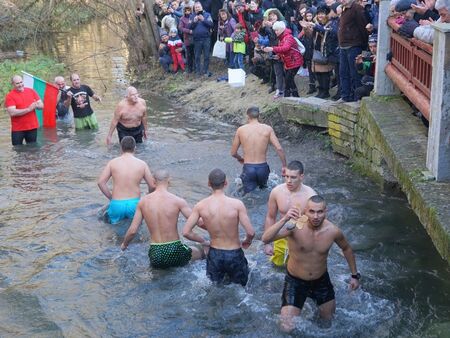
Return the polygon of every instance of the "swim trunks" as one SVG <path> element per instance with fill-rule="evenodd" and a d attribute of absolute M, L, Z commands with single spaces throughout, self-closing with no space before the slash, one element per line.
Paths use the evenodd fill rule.
<path fill-rule="evenodd" d="M 95 113 L 91 113 L 93 114 L 83 117 L 78 117 L 74 118 L 75 128 L 78 129 L 98 129 L 98 124 Z"/>
<path fill-rule="evenodd" d="M 308 281 L 291 276 L 287 270 L 282 297 L 282 307 L 289 305 L 302 309 L 307 297 L 313 298 L 318 306 L 335 299 L 335 295 L 333 286 L 331 282 L 327 270 L 319 279 Z"/>
<path fill-rule="evenodd" d="M 258 187 L 261 189 L 267 187 L 267 181 L 270 173 L 270 169 L 267 163 L 262 163 L 258 164 L 244 164 L 242 173 L 240 177 L 241 177 L 243 185 L 244 193 L 250 192 L 254 190 Z"/>
<path fill-rule="evenodd" d="M 152 267 L 156 268 L 163 269 L 171 267 L 177 267 L 186 265 L 190 261 L 192 254 L 192 249 L 186 245 L 182 244 L 180 240 L 170 242 L 162 243 L 151 243 L 148 254 L 150 261 Z"/>
<path fill-rule="evenodd" d="M 206 269 L 207 276 L 214 282 L 221 283 L 224 279 L 226 274 L 229 278 L 230 282 L 245 286 L 248 280 L 248 276 L 249 272 L 247 259 L 246 259 L 242 248 L 231 250 L 216 249 L 211 246 L 207 256 Z"/>
<path fill-rule="evenodd" d="M 127 218 L 132 219 L 135 213 L 136 207 L 139 201 L 139 198 L 131 198 L 133 199 L 119 200 L 111 200 L 107 211 L 111 224 L 116 224 L 121 220 Z"/>
<path fill-rule="evenodd" d="M 273 256 L 271 256 L 270 261 L 277 266 L 281 266 L 285 265 L 288 257 L 288 253 L 287 240 L 284 238 L 280 238 L 282 239 L 275 240 L 273 246 Z"/>
<path fill-rule="evenodd" d="M 128 128 L 124 126 L 119 121 L 117 125 L 117 130 L 119 139 L 119 143 L 125 136 L 131 136 L 135 139 L 136 143 L 142 143 L 143 141 L 143 137 L 144 127 L 142 123 L 139 126 L 135 127 Z"/>

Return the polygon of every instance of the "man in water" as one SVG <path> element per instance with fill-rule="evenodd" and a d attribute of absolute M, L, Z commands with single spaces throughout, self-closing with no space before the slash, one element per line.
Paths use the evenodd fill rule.
<path fill-rule="evenodd" d="M 68 115 L 71 98 L 67 93 L 70 87 L 66 85 L 64 77 L 60 76 L 56 76 L 54 82 L 57 87 L 58 87 L 59 91 L 57 101 L 56 111 L 58 119 L 62 119 L 64 118 Z"/>
<path fill-rule="evenodd" d="M 246 249 L 250 246 L 255 233 L 247 213 L 245 206 L 242 201 L 225 196 L 224 188 L 227 184 L 225 173 L 219 169 L 215 169 L 209 173 L 208 181 L 208 185 L 212 190 L 212 194 L 208 197 L 196 204 L 191 215 L 188 219 L 183 229 L 183 236 L 193 241 L 198 242 L 204 246 L 211 246 L 207 255 L 206 270 L 207 275 L 214 283 L 221 283 L 224 279 L 226 275 L 231 282 L 245 286 L 248 280 L 248 264 L 242 248 Z M 210 237 L 210 243 L 201 236 L 192 231 L 201 216 L 205 227 L 208 232 Z M 241 242 L 239 238 L 239 222 L 246 231 L 246 238 Z"/>
<path fill-rule="evenodd" d="M 11 135 L 12 145 L 22 145 L 25 139 L 26 144 L 35 143 L 37 138 L 37 129 L 39 126 L 37 117 L 34 109 L 43 109 L 43 103 L 36 91 L 30 88 L 25 88 L 22 77 L 18 75 L 12 77 L 11 82 L 14 88 L 6 95 L 5 102 L 6 109 L 11 119 Z"/>
<path fill-rule="evenodd" d="M 286 159 L 285 154 L 277 137 L 272 127 L 259 122 L 259 108 L 254 106 L 247 109 L 247 124 L 242 126 L 237 129 L 231 148 L 231 156 L 235 157 L 239 162 L 243 164 L 243 171 L 241 175 L 243 186 L 244 194 L 253 191 L 257 186 L 262 189 L 266 187 L 270 171 L 267 161 L 266 156 L 269 144 L 270 143 L 274 146 L 282 164 L 282 170 L 283 174 L 286 166 Z M 243 152 L 243 157 L 237 153 L 240 146 L 242 144 Z"/>
<path fill-rule="evenodd" d="M 148 166 L 144 161 L 137 159 L 134 155 L 136 144 L 134 138 L 130 136 L 127 136 L 122 139 L 121 145 L 122 151 L 122 155 L 108 162 L 98 179 L 98 187 L 107 198 L 111 200 L 107 212 L 111 223 L 114 224 L 125 218 L 133 218 L 141 193 L 140 188 L 140 184 L 143 178 L 148 185 L 149 193 L 154 189 L 154 184 L 152 175 Z M 112 193 L 106 184 L 112 176 L 113 182 L 113 188 Z"/>
<path fill-rule="evenodd" d="M 81 84 L 79 75 L 75 73 L 71 75 L 71 79 L 72 85 L 67 92 L 67 94 L 71 99 L 71 104 L 74 116 L 75 128 L 78 129 L 98 129 L 98 123 L 94 112 L 91 107 L 89 97 L 92 97 L 96 102 L 101 102 L 101 98 L 87 85 Z"/>
<path fill-rule="evenodd" d="M 147 114 L 146 103 L 144 99 L 140 98 L 137 89 L 131 86 L 126 89 L 126 97 L 119 102 L 114 113 L 113 119 L 111 123 L 109 132 L 107 136 L 106 143 L 111 145 L 111 139 L 115 128 L 117 128 L 119 143 L 125 135 L 134 137 L 136 143 L 143 143 L 143 138 L 147 139 Z"/>
<path fill-rule="evenodd" d="M 307 219 L 306 221 L 299 223 L 300 214 L 298 208 L 292 206 L 280 220 L 265 230 L 262 239 L 265 244 L 277 239 L 288 238 L 289 257 L 282 296 L 281 319 L 281 327 L 283 331 L 289 332 L 294 329 L 294 316 L 299 316 L 302 308 L 307 297 L 313 298 L 319 308 L 319 316 L 326 321 L 331 321 L 336 307 L 334 290 L 327 271 L 327 259 L 330 248 L 335 242 L 340 248 L 351 270 L 350 286 L 352 290 L 358 289 L 360 275 L 357 271 L 355 258 L 352 249 L 341 230 L 335 225 L 326 219 L 326 203 L 322 196 L 316 195 L 309 198 L 304 211 Z M 297 224 L 289 230 L 283 226 L 291 220 L 297 220 Z"/>
<path fill-rule="evenodd" d="M 139 229 L 142 219 L 144 219 L 149 231 L 151 239 L 151 243 L 148 253 L 151 265 L 155 268 L 166 268 L 186 265 L 191 260 L 204 258 L 204 250 L 182 244 L 180 240 L 177 228 L 178 217 L 180 213 L 187 218 L 191 215 L 192 210 L 185 200 L 169 192 L 168 189 L 170 177 L 167 170 L 157 170 L 154 174 L 156 186 L 155 191 L 142 198 L 137 207 L 135 215 L 122 243 L 121 249 L 125 250 Z"/>
<path fill-rule="evenodd" d="M 269 197 L 267 213 L 265 221 L 265 231 L 274 224 L 275 224 L 278 212 L 280 213 L 281 217 L 284 217 L 290 208 L 295 207 L 301 212 L 302 212 L 306 205 L 307 200 L 312 196 L 317 194 L 312 188 L 304 184 L 303 185 L 304 175 L 304 169 L 303 164 L 299 161 L 292 161 L 287 166 L 284 177 L 285 183 L 279 185 L 272 190 Z M 288 253 L 286 239 L 280 239 L 275 241 L 274 245 L 270 244 L 265 245 L 265 253 L 270 256 L 273 263 L 278 266 L 284 265 L 286 261 Z"/>

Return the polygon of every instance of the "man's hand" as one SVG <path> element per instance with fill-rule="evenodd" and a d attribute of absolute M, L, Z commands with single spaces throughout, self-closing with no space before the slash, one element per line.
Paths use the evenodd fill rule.
<path fill-rule="evenodd" d="M 281 172 L 281 176 L 284 177 L 285 177 L 286 173 L 286 168 L 287 167 L 283 166 Z"/>
<path fill-rule="evenodd" d="M 299 209 L 295 206 L 294 206 L 290 208 L 283 218 L 287 222 L 292 219 L 296 220 L 300 217 L 300 213 Z"/>
<path fill-rule="evenodd" d="M 368 23 L 365 28 L 366 28 L 366 30 L 370 33 L 372 32 L 374 27 L 373 28 L 373 24 L 369 23 Z"/>
<path fill-rule="evenodd" d="M 109 145 L 111 144 L 111 137 L 109 134 L 106 139 L 106 144 Z"/>
<path fill-rule="evenodd" d="M 29 112 L 30 112 L 36 109 L 37 105 L 37 103 L 35 100 L 33 103 L 32 102 L 28 108 Z"/>
<path fill-rule="evenodd" d="M 264 253 L 268 256 L 273 256 L 274 251 L 273 250 L 273 245 L 271 244 L 267 244 L 265 245 L 264 246 Z"/>
<path fill-rule="evenodd" d="M 350 282 L 350 288 L 353 290 L 359 289 L 358 288 L 360 284 L 358 279 L 354 278 L 351 277 Z"/>
<path fill-rule="evenodd" d="M 360 54 L 356 56 L 355 61 L 356 64 L 360 64 L 364 61 L 363 60 L 362 54 Z"/>
<path fill-rule="evenodd" d="M 248 249 L 250 246 L 252 242 L 252 240 L 246 240 L 248 239 L 244 240 L 241 243 L 242 248 L 244 249 Z"/>
<path fill-rule="evenodd" d="M 121 250 L 123 251 L 127 249 L 127 247 L 123 242 L 121 245 Z"/>

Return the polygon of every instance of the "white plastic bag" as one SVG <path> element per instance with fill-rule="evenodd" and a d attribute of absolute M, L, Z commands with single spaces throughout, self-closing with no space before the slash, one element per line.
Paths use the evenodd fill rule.
<path fill-rule="evenodd" d="M 214 45 L 213 49 L 212 56 L 222 59 L 225 59 L 226 57 L 226 43 L 223 41 L 217 40 Z"/>
<path fill-rule="evenodd" d="M 245 71 L 241 69 L 230 69 L 229 67 L 228 72 L 228 82 L 231 87 L 241 87 L 245 86 Z"/>
<path fill-rule="evenodd" d="M 308 68 L 306 68 L 300 67 L 297 73 L 300 77 L 309 77 L 309 75 Z"/>

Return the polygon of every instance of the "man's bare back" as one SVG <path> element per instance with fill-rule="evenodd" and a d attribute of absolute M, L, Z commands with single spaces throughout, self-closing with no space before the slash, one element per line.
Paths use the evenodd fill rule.
<path fill-rule="evenodd" d="M 223 194 L 219 195 L 213 195 L 201 201 L 196 205 L 195 210 L 203 220 L 206 229 L 210 235 L 211 246 L 218 249 L 230 250 L 240 248 L 241 244 L 239 237 L 239 223 L 240 221 L 247 225 L 248 217 L 244 211 L 245 207 L 241 201 L 228 197 Z"/>
<path fill-rule="evenodd" d="M 153 243 L 163 243 L 178 240 L 179 236 L 177 226 L 179 214 L 182 213 L 184 217 L 188 218 L 191 213 L 191 209 L 185 200 L 165 190 L 161 190 L 157 188 L 154 192 L 142 198 L 138 206 L 141 211 L 148 228 Z"/>
<path fill-rule="evenodd" d="M 262 163 L 266 163 L 266 156 L 268 147 L 271 140 L 271 136 L 275 135 L 273 129 L 268 125 L 257 122 L 253 123 L 247 124 L 238 128 L 235 138 L 239 138 L 237 142 L 242 146 L 243 152 L 244 163 L 253 164 Z M 273 141 L 276 143 L 278 141 Z"/>
<path fill-rule="evenodd" d="M 133 155 L 136 144 L 133 138 L 128 136 L 121 141 L 122 155 L 108 162 L 98 179 L 98 187 L 107 198 L 111 200 L 123 200 L 135 198 L 140 198 L 141 193 L 140 188 L 140 183 L 144 179 L 148 186 L 149 192 L 154 189 L 154 182 L 149 168 L 147 164 Z M 106 184 L 111 177 L 113 180 L 113 188 L 112 193 Z"/>

